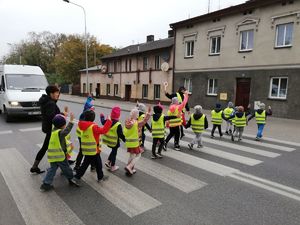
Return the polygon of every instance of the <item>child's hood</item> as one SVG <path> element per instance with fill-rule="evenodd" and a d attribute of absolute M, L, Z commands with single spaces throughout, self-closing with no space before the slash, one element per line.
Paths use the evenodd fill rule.
<path fill-rule="evenodd" d="M 129 129 L 134 125 L 135 120 L 131 119 L 127 119 L 125 122 L 125 126 L 128 130 Z"/>
<path fill-rule="evenodd" d="M 79 129 L 84 131 L 87 130 L 90 125 L 94 124 L 94 122 L 86 121 L 79 121 L 78 124 Z"/>
<path fill-rule="evenodd" d="M 173 105 L 170 105 L 169 109 L 171 113 L 174 113 L 177 107 L 177 105 L 175 104 L 171 104 Z"/>

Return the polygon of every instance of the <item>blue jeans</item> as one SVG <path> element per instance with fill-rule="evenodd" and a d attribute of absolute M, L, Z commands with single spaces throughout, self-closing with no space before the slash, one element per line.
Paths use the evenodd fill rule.
<path fill-rule="evenodd" d="M 257 124 L 258 128 L 257 136 L 258 138 L 262 138 L 263 131 L 265 124 Z"/>
<path fill-rule="evenodd" d="M 44 184 L 52 184 L 53 180 L 54 177 L 58 168 L 59 167 L 62 171 L 64 176 L 68 179 L 72 179 L 73 177 L 73 172 L 68 163 L 67 159 L 63 160 L 65 161 L 59 162 L 54 162 L 50 163 L 50 168 L 47 169 L 47 173 L 43 181 Z"/>

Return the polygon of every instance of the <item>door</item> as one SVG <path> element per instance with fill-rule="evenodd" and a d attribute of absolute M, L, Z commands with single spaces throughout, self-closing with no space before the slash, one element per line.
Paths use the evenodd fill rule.
<path fill-rule="evenodd" d="M 131 85 L 125 85 L 125 101 L 130 101 L 131 93 Z"/>
<path fill-rule="evenodd" d="M 245 109 L 246 110 L 249 104 L 250 92 L 251 79 L 245 78 L 238 78 L 237 81 L 236 94 L 236 98 L 235 105 L 238 106 L 243 106 Z"/>

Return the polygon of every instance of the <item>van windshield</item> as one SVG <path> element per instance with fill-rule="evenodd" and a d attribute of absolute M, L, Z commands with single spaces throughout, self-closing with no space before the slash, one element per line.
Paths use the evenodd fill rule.
<path fill-rule="evenodd" d="M 15 90 L 34 89 L 44 90 L 47 87 L 48 83 L 45 77 L 46 76 L 41 75 L 27 74 L 7 74 L 6 77 L 7 89 Z"/>

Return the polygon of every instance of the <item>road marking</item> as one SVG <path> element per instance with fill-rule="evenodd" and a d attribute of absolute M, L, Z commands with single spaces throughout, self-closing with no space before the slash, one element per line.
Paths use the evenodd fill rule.
<path fill-rule="evenodd" d="M 268 148 L 276 149 L 277 150 L 287 152 L 291 152 L 297 149 L 289 147 L 288 147 L 276 145 L 275 144 L 271 144 L 263 142 L 259 142 L 254 140 L 243 139 L 242 142 L 247 143 L 252 145 L 261 146 Z"/>
<path fill-rule="evenodd" d="M 29 128 L 19 129 L 20 132 L 26 132 L 37 131 L 41 131 L 41 127 L 36 127 L 32 128 Z"/>
<path fill-rule="evenodd" d="M 83 180 L 88 184 L 95 190 L 131 218 L 147 211 L 161 205 L 161 203 L 147 194 L 143 192 L 131 185 L 127 183 L 118 177 L 112 174 L 109 175 L 109 179 L 103 182 L 97 183 L 95 174 L 88 172 L 84 175 Z"/>
<path fill-rule="evenodd" d="M 5 134 L 10 134 L 14 132 L 12 130 L 8 130 L 6 131 L 0 131 L 0 135 Z"/>
<path fill-rule="evenodd" d="M 250 166 L 253 166 L 262 163 L 263 161 L 258 160 L 247 157 L 242 156 L 230 153 L 205 146 L 205 147 L 198 149 L 197 150 L 197 151 L 205 153 L 211 155 L 221 158 L 222 158 L 236 162 Z M 185 147 L 188 148 L 188 142 L 184 141 L 180 141 L 180 145 Z"/>
<path fill-rule="evenodd" d="M 191 192 L 199 189 L 207 185 L 205 182 L 199 180 L 180 172 L 160 164 L 152 160 L 141 157 L 136 166 L 137 169 L 140 170 L 145 173 L 168 184 L 173 187 L 178 189 L 186 193 L 190 193 Z M 128 157 L 127 153 L 123 150 L 119 150 L 118 152 L 117 159 L 126 164 L 127 164 L 128 158 Z M 110 151 L 110 149 L 108 149 L 105 145 L 103 153 L 107 155 Z"/>
<path fill-rule="evenodd" d="M 231 149 L 235 149 L 236 150 L 254 154 L 272 158 L 275 158 L 281 155 L 281 154 L 271 152 L 252 148 L 235 143 L 237 142 L 231 143 L 229 143 L 224 141 L 216 140 L 209 138 L 207 138 L 203 137 L 204 145 L 206 144 L 204 143 L 209 143 L 217 145 Z M 190 133 L 186 133 L 186 137 L 193 138 L 195 137 L 191 134 Z"/>
<path fill-rule="evenodd" d="M 40 225 L 41 223 L 46 225 L 67 224 L 75 224 L 82 225 L 84 224 L 62 199 L 53 191 L 46 193 L 40 192 L 39 188 L 41 184 L 41 176 L 29 176 L 28 173 L 30 166 L 21 154 L 14 148 L 8 148 L 6 149 L 0 149 L 0 171 L 9 189 L 24 220 L 27 225 Z"/>
<path fill-rule="evenodd" d="M 194 156 L 178 151 L 175 151 L 168 148 L 168 151 L 162 153 L 167 156 L 174 159 L 184 163 L 207 171 L 221 176 L 226 176 L 235 172 L 239 170 L 230 167 L 207 160 Z M 145 144 L 146 144 L 148 148 L 152 145 L 152 143 L 145 140 Z"/>

